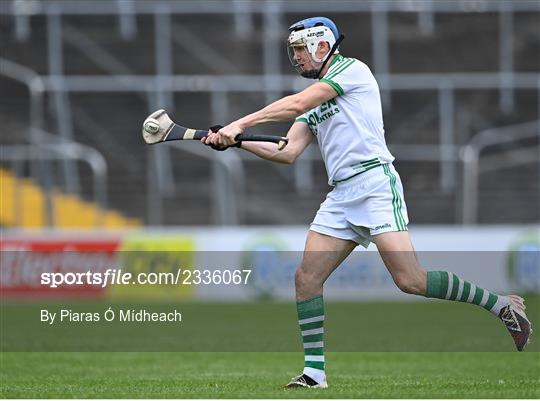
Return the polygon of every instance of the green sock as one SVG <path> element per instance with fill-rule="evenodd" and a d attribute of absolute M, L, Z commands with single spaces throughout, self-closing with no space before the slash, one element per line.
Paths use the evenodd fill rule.
<path fill-rule="evenodd" d="M 297 302 L 297 307 L 299 323 L 301 331 L 304 349 L 304 359 L 305 361 L 303 373 L 307 375 L 319 383 L 325 380 L 325 373 L 324 344 L 323 339 L 324 331 L 323 327 L 324 319 L 324 308 L 323 295 L 310 299 Z"/>
<path fill-rule="evenodd" d="M 471 283 L 460 278 L 456 275 L 450 272 L 442 271 L 429 271 L 427 274 L 427 286 L 426 297 L 450 300 L 474 304 L 482 307 L 498 316 L 501 309 L 510 303 L 508 297 L 495 294 L 479 287 Z"/>

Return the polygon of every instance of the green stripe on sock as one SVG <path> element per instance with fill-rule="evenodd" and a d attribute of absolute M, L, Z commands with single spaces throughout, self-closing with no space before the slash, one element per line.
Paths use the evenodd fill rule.
<path fill-rule="evenodd" d="M 462 294 L 460 299 L 458 300 L 462 302 L 463 302 L 467 301 L 470 291 L 471 286 L 469 282 L 465 281 L 464 280 L 464 285 Z"/>
<path fill-rule="evenodd" d="M 474 285 L 467 281 L 461 280 L 463 283 L 462 293 L 458 296 L 460 279 L 457 275 L 444 271 L 427 271 L 426 297 L 433 298 L 446 299 L 446 295 L 450 290 L 449 300 L 469 303 L 481 306 L 492 313 L 497 314 L 499 309 L 492 310 L 499 300 L 500 295 L 498 295 Z M 448 283 L 449 279 L 449 274 L 452 274 L 452 280 L 450 284 Z M 485 305 L 481 305 L 482 300 L 487 298 Z"/>
<path fill-rule="evenodd" d="M 301 325 L 300 326 L 301 331 L 309 330 L 312 329 L 319 328 L 323 327 L 324 321 L 321 320 L 321 321 L 309 323 Z"/>
<path fill-rule="evenodd" d="M 323 333 L 319 334 L 317 334 L 304 336 L 303 335 L 302 339 L 304 343 L 309 342 L 316 342 L 323 341 Z"/>
<path fill-rule="evenodd" d="M 483 307 L 489 311 L 494 306 L 498 299 L 498 297 L 492 293 L 489 294 L 488 300 L 485 306 Z"/>
<path fill-rule="evenodd" d="M 315 355 L 319 356 L 324 355 L 324 349 L 322 348 L 309 348 L 304 350 L 304 354 L 307 355 Z"/>
<path fill-rule="evenodd" d="M 447 291 L 448 293 L 448 272 L 441 272 L 441 292 L 437 298 L 439 298 L 444 299 L 446 296 Z"/>
<path fill-rule="evenodd" d="M 444 299 L 448 290 L 448 272 L 444 271 L 442 271 L 441 274 L 441 291 L 438 297 L 438 298 L 443 299 Z"/>
<path fill-rule="evenodd" d="M 324 332 L 320 333 L 316 333 L 319 331 L 323 331 L 324 319 L 324 304 L 323 297 L 322 295 L 303 301 L 297 302 L 297 309 L 299 321 L 306 319 L 320 318 L 320 320 L 299 325 L 302 332 L 309 330 L 316 329 L 314 334 L 302 335 L 302 341 L 304 346 L 309 343 L 323 343 Z M 319 346 L 315 348 L 304 348 L 304 355 L 309 356 L 315 355 L 320 356 L 324 356 L 324 347 Z M 322 370 L 324 371 L 325 362 L 313 361 L 304 361 L 304 366 Z M 308 344 L 311 345 L 320 345 L 318 344 Z"/>
<path fill-rule="evenodd" d="M 441 291 L 441 272 L 437 271 L 427 271 L 427 279 L 426 296 L 432 298 L 438 298 Z"/>
<path fill-rule="evenodd" d="M 474 298 L 473 297 L 472 303 L 477 304 L 475 305 L 480 305 L 483 295 L 484 290 L 481 288 L 477 287 L 476 290 Z"/>
<path fill-rule="evenodd" d="M 324 305 L 322 296 L 318 296 L 311 299 L 306 300 L 297 302 L 297 306 L 298 316 L 299 320 L 301 320 L 313 317 L 324 315 Z"/>
<path fill-rule="evenodd" d="M 442 299 L 446 299 L 446 295 L 448 291 L 449 273 L 445 271 L 427 271 L 427 280 L 426 297 L 433 298 Z M 458 293 L 459 280 L 457 276 L 453 275 L 453 279 L 452 283 L 451 292 L 454 296 Z M 464 292 L 468 296 L 470 289 L 470 283 L 464 282 L 467 286 L 464 286 Z"/>
<path fill-rule="evenodd" d="M 454 273 L 453 277 L 452 290 L 450 297 L 451 300 L 455 300 L 456 299 L 459 287 L 459 279 Z"/>
<path fill-rule="evenodd" d="M 305 361 L 305 367 L 310 367 L 315 369 L 324 370 L 324 362 L 309 361 Z"/>

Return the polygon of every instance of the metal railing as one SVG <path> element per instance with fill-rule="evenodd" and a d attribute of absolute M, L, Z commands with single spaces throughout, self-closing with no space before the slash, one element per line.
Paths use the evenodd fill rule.
<path fill-rule="evenodd" d="M 44 143 L 31 145 L 1 145 L 0 160 L 7 162 L 10 164 L 12 170 L 17 174 L 21 169 L 21 163 L 37 161 L 62 161 L 69 160 L 77 162 L 84 162 L 90 167 L 93 177 L 93 193 L 94 201 L 98 207 L 95 224 L 100 227 L 104 222 L 104 213 L 107 206 L 107 164 L 105 159 L 100 152 L 91 147 L 74 142 L 59 142 L 58 137 L 42 130 L 39 134 L 52 140 L 48 143 Z M 54 218 L 55 214 L 52 189 L 52 185 L 42 188 L 45 196 L 44 213 L 46 225 L 50 227 L 54 225 Z M 15 199 L 15 215 L 20 217 L 22 204 L 19 199 Z"/>
<path fill-rule="evenodd" d="M 540 119 L 532 122 L 490 129 L 482 131 L 475 135 L 460 151 L 460 157 L 463 162 L 463 189 L 462 194 L 463 198 L 462 219 L 462 224 L 477 224 L 478 218 L 479 176 L 482 172 L 493 171 L 506 168 L 513 165 L 517 165 L 525 163 L 532 163 L 540 161 L 540 148 L 531 148 L 524 150 L 511 150 L 521 157 L 513 157 L 508 163 L 491 163 L 488 168 L 481 168 L 480 163 L 481 152 L 491 146 L 507 143 L 511 143 L 524 139 L 537 137 L 540 141 Z"/>
<path fill-rule="evenodd" d="M 17 81 L 25 85 L 28 89 L 30 98 L 29 107 L 29 118 L 30 124 L 27 136 L 27 140 L 31 143 L 35 144 L 41 142 L 39 135 L 39 130 L 43 129 L 44 113 L 44 95 L 46 91 L 42 77 L 30 68 L 24 66 L 2 57 L 0 57 L 0 75 Z"/>

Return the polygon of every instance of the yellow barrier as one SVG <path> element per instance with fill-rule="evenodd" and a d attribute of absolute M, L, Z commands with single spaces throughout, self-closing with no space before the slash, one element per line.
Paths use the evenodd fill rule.
<path fill-rule="evenodd" d="M 16 210 L 15 205 L 16 179 L 11 173 L 4 169 L 0 169 L 0 224 L 8 226 L 16 225 Z"/>
<path fill-rule="evenodd" d="M 195 267 L 196 244 L 194 238 L 190 236 L 168 235 L 158 235 L 141 234 L 129 236 L 122 241 L 122 246 L 117 250 L 118 265 L 113 268 L 132 273 L 134 281 L 140 275 L 145 280 L 159 279 L 160 283 L 151 284 L 117 285 L 108 288 L 108 297 L 117 298 L 166 300 L 192 298 L 194 291 L 194 285 L 175 284 L 170 281 L 178 274 L 178 269 L 191 270 Z"/>
<path fill-rule="evenodd" d="M 21 226 L 25 228 L 40 228 L 45 226 L 45 218 L 44 214 L 45 202 L 45 198 L 41 189 L 29 179 L 19 180 L 20 189 L 20 198 L 22 213 Z"/>
<path fill-rule="evenodd" d="M 30 179 L 20 179 L 6 169 L 0 169 L 0 224 L 6 226 L 16 226 L 24 228 L 43 228 L 46 224 L 45 212 L 46 198 L 43 190 Z M 116 229 L 130 227 L 139 227 L 143 223 L 138 219 L 125 217 L 117 211 L 105 210 L 100 209 L 96 204 L 84 201 L 77 196 L 66 194 L 54 189 L 52 197 L 52 205 L 53 211 L 52 226 L 59 228 L 94 228 L 99 227 Z"/>

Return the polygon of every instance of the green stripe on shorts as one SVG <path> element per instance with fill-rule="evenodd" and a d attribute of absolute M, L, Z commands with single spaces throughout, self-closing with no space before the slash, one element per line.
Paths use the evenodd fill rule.
<path fill-rule="evenodd" d="M 385 171 L 390 179 L 390 186 L 392 190 L 393 198 L 391 203 L 395 205 L 394 207 L 394 211 L 396 218 L 396 224 L 399 231 L 407 231 L 407 223 L 405 223 L 405 219 L 403 218 L 403 214 L 401 213 L 401 209 L 403 206 L 399 192 L 396 186 L 397 179 L 395 175 L 390 168 L 388 164 L 383 165 L 386 167 Z"/>
<path fill-rule="evenodd" d="M 400 231 L 406 231 L 406 226 L 405 221 L 401 213 L 401 200 L 398 192 L 396 186 L 396 176 L 392 173 L 388 164 L 384 164 L 383 166 L 385 174 L 389 177 L 392 194 L 392 199 L 393 211 L 397 229 Z"/>

